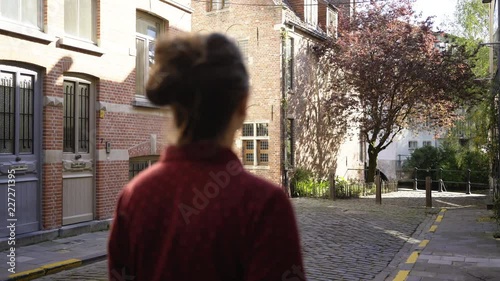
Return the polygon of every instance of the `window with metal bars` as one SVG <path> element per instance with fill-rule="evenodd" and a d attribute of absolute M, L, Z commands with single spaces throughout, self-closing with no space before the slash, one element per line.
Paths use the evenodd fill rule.
<path fill-rule="evenodd" d="M 90 146 L 90 106 L 91 84 L 77 81 L 64 81 L 64 97 L 63 128 L 63 151 L 73 153 L 88 153 Z"/>
<path fill-rule="evenodd" d="M 0 154 L 34 154 L 34 148 L 33 141 L 34 131 L 34 90 L 35 78 L 31 75 L 4 71 L 0 71 Z"/>
<path fill-rule="evenodd" d="M 160 156 L 144 156 L 146 157 L 141 157 L 131 158 L 129 161 L 129 179 L 131 179 L 137 175 L 141 172 L 154 164 L 158 161 L 159 157 Z"/>
<path fill-rule="evenodd" d="M 245 123 L 243 126 L 242 139 L 243 157 L 242 155 L 244 165 L 261 166 L 265 166 L 269 165 L 269 123 Z"/>

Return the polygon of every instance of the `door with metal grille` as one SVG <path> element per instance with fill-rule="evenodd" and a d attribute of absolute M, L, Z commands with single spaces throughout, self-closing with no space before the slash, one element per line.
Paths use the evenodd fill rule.
<path fill-rule="evenodd" d="M 15 233 L 20 234 L 39 230 L 40 204 L 40 170 L 41 134 L 42 123 L 40 102 L 41 98 L 41 86 L 36 72 L 16 67 L 0 65 L 0 237 L 5 237 L 9 235 L 9 231 L 5 226 L 15 224 Z"/>
<path fill-rule="evenodd" d="M 95 101 L 94 96 L 93 84 L 89 81 L 76 78 L 67 78 L 64 82 L 64 108 L 63 121 L 64 125 L 63 144 L 63 225 L 71 224 L 93 220 L 94 216 L 94 163 L 95 139 L 94 135 L 95 129 L 95 112 L 94 107 Z"/>

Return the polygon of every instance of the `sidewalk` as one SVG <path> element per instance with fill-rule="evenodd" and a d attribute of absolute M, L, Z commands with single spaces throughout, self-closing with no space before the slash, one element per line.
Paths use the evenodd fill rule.
<path fill-rule="evenodd" d="M 418 245 L 403 264 L 399 266 L 399 272 L 393 281 L 431 281 L 462 280 L 466 281 L 481 280 L 500 280 L 500 239 L 494 239 L 493 233 L 500 230 L 496 224 L 491 218 L 492 212 L 485 209 L 469 208 L 460 208 L 458 209 L 442 209 Z"/>
<path fill-rule="evenodd" d="M 108 231 L 95 232 L 83 234 L 76 236 L 49 241 L 27 246 L 19 247 L 15 249 L 15 270 L 16 274 L 12 275 L 8 270 L 10 268 L 8 264 L 8 251 L 3 251 L 0 255 L 0 280 L 31 280 L 46 275 L 55 273 L 63 270 L 80 266 L 86 264 L 105 259 L 106 258 Z"/>

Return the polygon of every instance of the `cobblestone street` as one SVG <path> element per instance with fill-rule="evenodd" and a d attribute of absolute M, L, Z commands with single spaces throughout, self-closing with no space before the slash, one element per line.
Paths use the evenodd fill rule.
<path fill-rule="evenodd" d="M 304 254 L 306 277 L 311 281 L 344 280 L 372 280 L 385 269 L 407 242 L 413 244 L 421 242 L 411 238 L 419 226 L 428 216 L 425 207 L 425 191 L 402 191 L 395 193 L 383 195 L 383 205 L 376 205 L 373 196 L 361 199 L 331 201 L 318 199 L 292 199 L 297 214 L 302 240 Z M 107 280 L 106 271 L 106 261 L 96 263 L 42 278 L 36 280 L 54 281 L 71 280 Z M 472 206 L 483 202 L 484 196 L 447 193 L 433 193 L 433 204 L 437 207 L 457 207 Z M 436 207 L 433 211 L 440 210 Z"/>

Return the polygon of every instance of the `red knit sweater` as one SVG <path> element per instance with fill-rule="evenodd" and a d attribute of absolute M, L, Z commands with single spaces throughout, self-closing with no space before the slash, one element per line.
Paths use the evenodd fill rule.
<path fill-rule="evenodd" d="M 245 171 L 237 157 L 232 151 L 209 143 L 199 143 L 181 147 L 169 146 L 162 155 L 160 161 L 134 178 L 121 192 L 111 230 L 108 247 L 109 274 L 110 280 L 159 281 L 266 281 L 294 281 L 305 280 L 298 232 L 294 214 L 289 200 L 280 188 Z"/>

